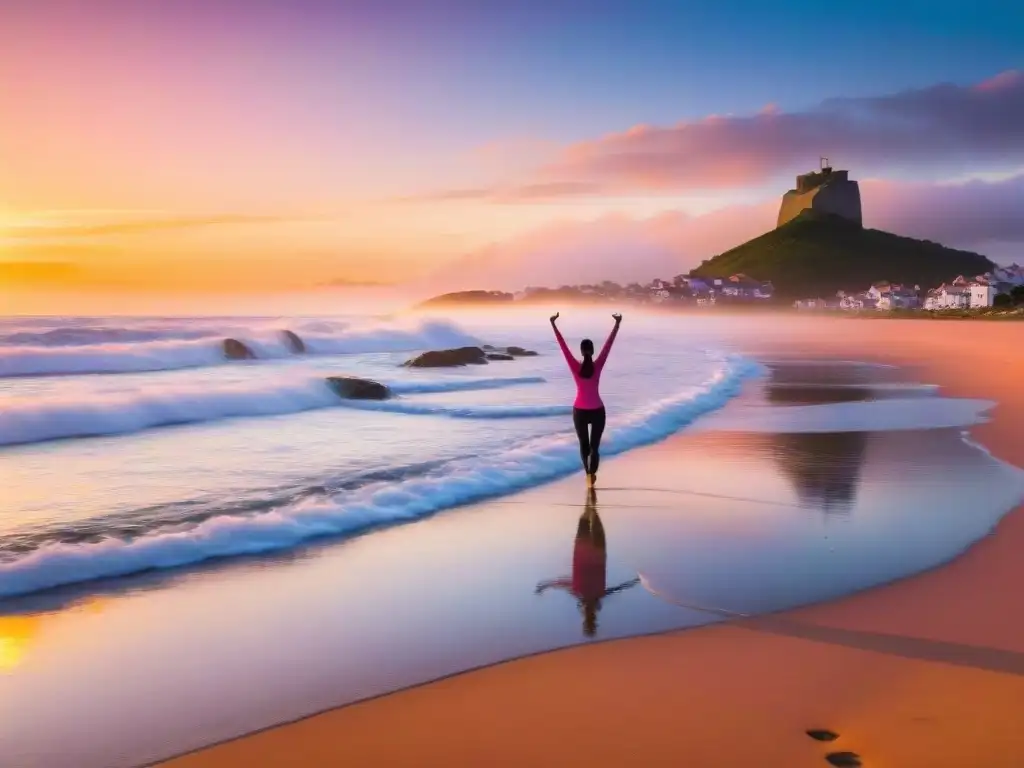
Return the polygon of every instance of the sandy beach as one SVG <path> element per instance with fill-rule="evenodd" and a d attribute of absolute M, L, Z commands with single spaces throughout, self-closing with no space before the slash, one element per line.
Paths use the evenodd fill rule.
<path fill-rule="evenodd" d="M 706 628 L 576 647 L 506 663 L 333 710 L 201 750 L 164 763 L 178 768 L 301 765 L 579 765 L 824 766 L 829 753 L 856 753 L 864 766 L 1018 766 L 1024 763 L 1024 621 L 1015 587 L 1024 577 L 1024 515 L 1019 507 L 1004 518 L 996 531 L 947 566 L 841 599 L 762 618 L 738 619 Z M 736 345 L 756 355 L 877 361 L 903 366 L 920 380 L 939 383 L 944 395 L 996 400 L 991 420 L 972 429 L 972 437 L 1002 460 L 1024 466 L 1024 444 L 1018 435 L 1024 416 L 1023 326 L 1013 323 L 816 320 L 793 318 L 765 323 L 760 339 L 736 338 Z M 830 729 L 839 737 L 822 743 L 806 736 L 807 729 Z M 601 478 L 612 482 L 614 461 Z"/>

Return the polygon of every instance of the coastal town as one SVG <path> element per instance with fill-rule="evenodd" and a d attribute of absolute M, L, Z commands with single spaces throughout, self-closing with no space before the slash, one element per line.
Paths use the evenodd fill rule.
<path fill-rule="evenodd" d="M 934 288 L 924 289 L 919 285 L 910 286 L 885 282 L 875 283 L 865 290 L 850 293 L 840 290 L 835 297 L 826 298 L 818 297 L 795 300 L 793 307 L 803 310 L 837 310 L 854 311 L 871 310 L 884 311 L 921 309 L 927 311 L 960 310 L 1018 306 L 1024 304 L 1024 268 L 1015 263 L 1008 266 L 998 266 L 990 272 L 971 277 L 959 276 Z"/>
<path fill-rule="evenodd" d="M 669 279 L 657 278 L 645 284 L 635 283 L 624 285 L 609 281 L 596 284 L 564 285 L 557 288 L 529 287 L 514 293 L 495 291 L 471 291 L 437 298 L 442 299 L 496 302 L 538 302 L 554 300 L 616 301 L 672 307 L 791 307 L 798 310 L 847 312 L 913 310 L 936 312 L 947 310 L 971 310 L 1024 306 L 1024 267 L 1013 264 L 1007 266 L 998 266 L 989 272 L 971 277 L 957 276 L 933 288 L 879 281 L 862 290 L 838 291 L 834 296 L 801 298 L 793 301 L 782 300 L 773 282 L 761 282 L 741 273 L 719 278 L 695 277 L 681 274 Z"/>

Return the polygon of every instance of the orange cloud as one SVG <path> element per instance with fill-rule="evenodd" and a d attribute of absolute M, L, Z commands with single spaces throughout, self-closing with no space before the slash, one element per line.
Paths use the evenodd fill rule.
<path fill-rule="evenodd" d="M 190 216 L 145 220 L 130 219 L 90 224 L 37 224 L 26 226 L 13 226 L 5 229 L 4 233 L 7 237 L 30 239 L 35 238 L 56 239 L 68 237 L 85 237 L 144 233 L 165 230 L 174 230 L 226 225 L 277 223 L 314 220 L 289 217 L 253 215 L 216 215 L 212 216 Z"/>
<path fill-rule="evenodd" d="M 523 185 L 488 188 L 471 188 L 444 190 L 413 196 L 399 198 L 396 202 L 416 203 L 421 202 L 460 202 L 476 200 L 488 200 L 494 202 L 519 202 L 578 196 L 595 195 L 604 191 L 603 187 L 594 183 L 574 181 L 550 181 Z"/>

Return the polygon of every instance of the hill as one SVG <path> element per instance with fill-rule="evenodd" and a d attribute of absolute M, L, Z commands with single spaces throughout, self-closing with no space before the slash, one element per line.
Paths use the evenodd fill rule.
<path fill-rule="evenodd" d="M 842 217 L 806 210 L 792 220 L 775 229 L 703 262 L 691 274 L 698 277 L 724 277 L 741 272 L 757 280 L 773 282 L 779 298 L 830 297 L 840 290 L 864 290 L 874 283 L 885 281 L 931 287 L 960 275 L 971 276 L 989 271 L 995 265 L 988 258 L 976 253 L 948 248 L 934 242 L 895 235 L 884 231 L 864 228 Z"/>
<path fill-rule="evenodd" d="M 487 305 L 510 302 L 514 299 L 513 294 L 499 291 L 477 290 L 471 290 L 443 294 L 426 300 L 416 305 L 420 308 L 441 307 L 455 305 Z"/>

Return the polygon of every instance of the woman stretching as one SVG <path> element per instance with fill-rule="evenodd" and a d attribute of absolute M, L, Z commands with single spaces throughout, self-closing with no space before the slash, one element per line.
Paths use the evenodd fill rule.
<path fill-rule="evenodd" d="M 594 486 L 600 459 L 599 451 L 601 438 L 605 427 L 606 417 L 605 407 L 599 393 L 600 376 L 622 320 L 621 314 L 613 314 L 615 325 L 595 360 L 593 341 L 584 338 L 580 345 L 583 361 L 578 361 L 570 351 L 556 323 L 560 313 L 556 313 L 550 320 L 557 340 L 576 383 L 577 393 L 573 410 L 573 421 L 579 441 L 581 457 L 589 488 Z"/>

